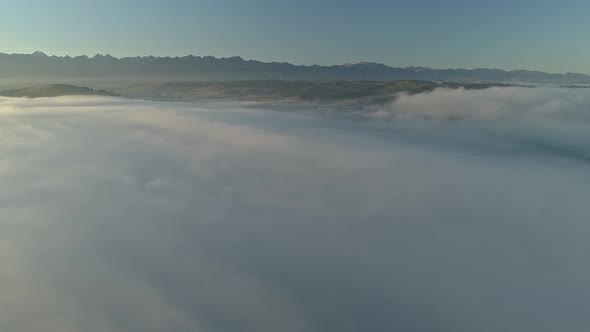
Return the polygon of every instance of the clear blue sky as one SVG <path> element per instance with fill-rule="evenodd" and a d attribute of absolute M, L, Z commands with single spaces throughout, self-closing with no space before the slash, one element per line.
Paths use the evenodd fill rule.
<path fill-rule="evenodd" d="M 463 0 L 235 0 L 21 0 L 2 2 L 0 24 L 0 53 L 30 53 L 38 49 L 52 55 L 109 53 L 116 56 L 149 55 L 203 55 L 226 56 L 239 55 L 245 58 L 267 61 L 286 61 L 298 64 L 338 64 L 351 62 L 372 61 L 397 66 L 420 65 L 440 68 L 453 67 L 495 67 L 507 69 L 531 69 L 555 72 L 580 72 L 590 74 L 590 1 L 584 0 L 499 0 L 493 1 Z"/>

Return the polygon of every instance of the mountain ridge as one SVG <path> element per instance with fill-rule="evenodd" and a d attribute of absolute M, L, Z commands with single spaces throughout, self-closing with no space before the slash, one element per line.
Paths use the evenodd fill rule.
<path fill-rule="evenodd" d="M 400 80 L 406 79 L 417 80 L 463 82 L 530 82 L 564 84 L 590 84 L 590 75 L 575 73 L 549 73 L 527 70 L 510 70 L 482 68 L 468 69 L 460 68 L 438 69 L 417 66 L 395 67 L 373 62 L 363 62 L 338 65 L 297 65 L 286 62 L 264 62 L 256 60 L 247 60 L 237 56 L 228 57 L 198 56 L 192 55 L 172 57 L 141 56 L 116 58 L 108 54 L 97 54 L 91 57 L 83 55 L 73 57 L 49 55 L 38 51 L 31 54 L 14 54 L 0 53 L 0 78 L 71 77 L 118 79 L 136 79 L 155 78 L 169 80 L 187 79 L 194 80 L 242 80 L 265 79 L 302 80 Z"/>

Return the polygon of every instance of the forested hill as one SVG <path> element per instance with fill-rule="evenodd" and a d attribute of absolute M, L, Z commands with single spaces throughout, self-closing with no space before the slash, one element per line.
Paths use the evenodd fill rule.
<path fill-rule="evenodd" d="M 105 90 L 97 90 L 85 87 L 81 87 L 65 84 L 53 84 L 38 87 L 34 87 L 1 91 L 0 92 L 0 96 L 9 97 L 24 97 L 29 98 L 52 97 L 75 95 L 88 95 L 111 96 L 117 96 L 113 93 Z"/>

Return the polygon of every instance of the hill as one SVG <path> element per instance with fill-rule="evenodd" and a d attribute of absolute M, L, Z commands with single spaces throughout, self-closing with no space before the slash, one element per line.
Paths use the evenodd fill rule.
<path fill-rule="evenodd" d="M 75 95 L 125 96 L 129 98 L 168 101 L 208 102 L 213 101 L 247 101 L 271 104 L 275 106 L 298 106 L 305 105 L 313 110 L 319 107 L 353 109 L 359 109 L 367 106 L 384 104 L 395 99 L 400 92 L 413 93 L 421 93 L 440 88 L 455 89 L 459 88 L 470 89 L 483 89 L 495 86 L 511 86 L 504 84 L 478 83 L 445 83 L 425 81 L 402 80 L 398 81 L 332 80 L 316 81 L 260 80 L 239 80 L 235 81 L 176 81 L 168 82 L 120 84 L 110 85 L 113 92 L 65 84 L 56 84 L 0 91 L 0 96 L 36 98 Z"/>
<path fill-rule="evenodd" d="M 37 87 L 0 91 L 0 96 L 11 97 L 24 97 L 28 98 L 51 97 L 74 95 L 90 95 L 113 96 L 117 96 L 114 93 L 103 90 L 96 90 L 85 87 L 80 87 L 72 85 L 62 84 L 54 84 Z"/>
<path fill-rule="evenodd" d="M 134 84 L 114 90 L 119 94 L 127 97 L 162 100 L 218 100 L 223 99 L 249 101 L 293 101 L 316 102 L 339 102 L 348 103 L 361 102 L 365 104 L 373 104 L 393 99 L 399 92 L 419 93 L 433 90 L 437 88 L 449 88 L 482 89 L 494 86 L 509 86 L 504 84 L 466 83 L 441 83 L 426 81 L 403 80 L 397 81 L 356 81 L 352 80 L 332 81 L 299 81 L 277 80 L 255 80 L 247 81 L 202 82 L 196 81 L 182 81 L 142 84 Z"/>

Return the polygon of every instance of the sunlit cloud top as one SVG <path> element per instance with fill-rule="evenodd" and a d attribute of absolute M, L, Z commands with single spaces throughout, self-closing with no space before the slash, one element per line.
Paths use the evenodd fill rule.
<path fill-rule="evenodd" d="M 75 97 L 24 99 L 0 98 L 0 320 L 0 330 L 14 332 L 46 331 L 133 332 L 186 331 L 318 332 L 325 331 L 540 331 L 581 331 L 590 325 L 587 307 L 590 297 L 588 254 L 590 195 L 587 106 L 590 100 L 587 90 L 550 90 L 514 88 L 477 91 L 444 90 L 404 97 L 380 110 L 379 116 L 354 121 L 256 109 L 238 103 L 200 106 L 186 103 L 165 103 L 101 97 Z"/>

